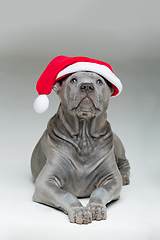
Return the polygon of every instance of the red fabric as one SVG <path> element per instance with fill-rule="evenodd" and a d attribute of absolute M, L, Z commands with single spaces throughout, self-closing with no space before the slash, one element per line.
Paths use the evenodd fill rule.
<path fill-rule="evenodd" d="M 56 78 L 59 72 L 66 68 L 68 66 L 73 64 L 77 62 L 85 62 L 96 63 L 101 65 L 105 65 L 107 67 L 113 72 L 113 71 L 110 65 L 107 63 L 97 60 L 86 57 L 72 57 L 62 56 L 58 56 L 52 60 L 48 65 L 40 77 L 36 85 L 36 88 L 39 94 L 45 94 L 47 95 L 51 93 L 53 86 L 58 80 Z M 114 89 L 114 93 L 111 95 L 113 96 L 117 95 L 119 91 L 112 83 L 112 85 Z"/>

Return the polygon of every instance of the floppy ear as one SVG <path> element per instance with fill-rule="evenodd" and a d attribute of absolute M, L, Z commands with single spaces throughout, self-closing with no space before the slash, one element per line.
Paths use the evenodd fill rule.
<path fill-rule="evenodd" d="M 56 82 L 53 87 L 53 90 L 58 94 L 59 91 L 61 86 L 59 82 Z"/>
<path fill-rule="evenodd" d="M 65 77 L 59 80 L 54 84 L 53 89 L 58 95 L 59 93 L 59 92 L 63 85 L 67 77 Z"/>
<path fill-rule="evenodd" d="M 111 96 L 113 94 L 114 90 L 114 89 L 111 83 L 107 80 L 106 81 L 106 82 L 110 89 L 111 93 Z"/>

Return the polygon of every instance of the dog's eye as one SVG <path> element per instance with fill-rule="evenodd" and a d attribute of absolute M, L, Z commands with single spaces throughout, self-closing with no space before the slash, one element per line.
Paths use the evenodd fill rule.
<path fill-rule="evenodd" d="M 102 85 L 103 84 L 102 80 L 98 79 L 97 82 L 97 84 Z"/>
<path fill-rule="evenodd" d="M 73 78 L 69 81 L 73 84 L 77 82 L 77 79 L 75 78 Z"/>

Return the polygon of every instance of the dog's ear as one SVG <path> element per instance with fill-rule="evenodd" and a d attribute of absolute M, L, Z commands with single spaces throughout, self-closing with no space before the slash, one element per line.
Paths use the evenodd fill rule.
<path fill-rule="evenodd" d="M 58 95 L 58 93 L 60 89 L 60 83 L 58 82 L 56 82 L 53 87 L 53 89 Z"/>
<path fill-rule="evenodd" d="M 111 83 L 107 80 L 106 81 L 106 82 L 110 89 L 111 93 L 111 96 L 113 94 L 114 90 L 114 89 Z"/>
<path fill-rule="evenodd" d="M 56 82 L 53 87 L 53 90 L 58 94 L 63 84 L 66 79 L 66 78 L 67 77 L 63 78 Z"/>

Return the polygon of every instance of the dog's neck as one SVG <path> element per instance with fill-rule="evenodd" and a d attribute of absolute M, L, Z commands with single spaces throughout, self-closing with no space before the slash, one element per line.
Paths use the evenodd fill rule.
<path fill-rule="evenodd" d="M 88 118 L 86 117 L 80 117 L 76 114 L 71 114 L 68 112 L 63 110 L 63 107 L 60 105 L 58 112 L 60 118 L 63 126 L 70 135 L 71 137 L 76 138 L 74 137 L 79 137 L 81 136 L 83 138 L 85 136 L 96 138 L 98 138 L 105 135 L 108 131 L 108 127 L 107 116 L 106 111 L 94 116 Z"/>
<path fill-rule="evenodd" d="M 49 121 L 49 123 L 47 129 L 48 133 L 52 139 L 59 140 L 57 139 L 62 139 L 66 142 L 71 144 L 81 156 L 84 155 L 90 154 L 98 147 L 106 144 L 106 139 L 108 139 L 112 146 L 113 135 L 110 126 L 106 119 L 107 117 L 105 112 L 93 117 L 88 119 L 86 118 L 81 118 L 79 117 L 75 114 L 71 114 L 66 111 L 65 112 L 60 104 L 57 114 Z"/>

